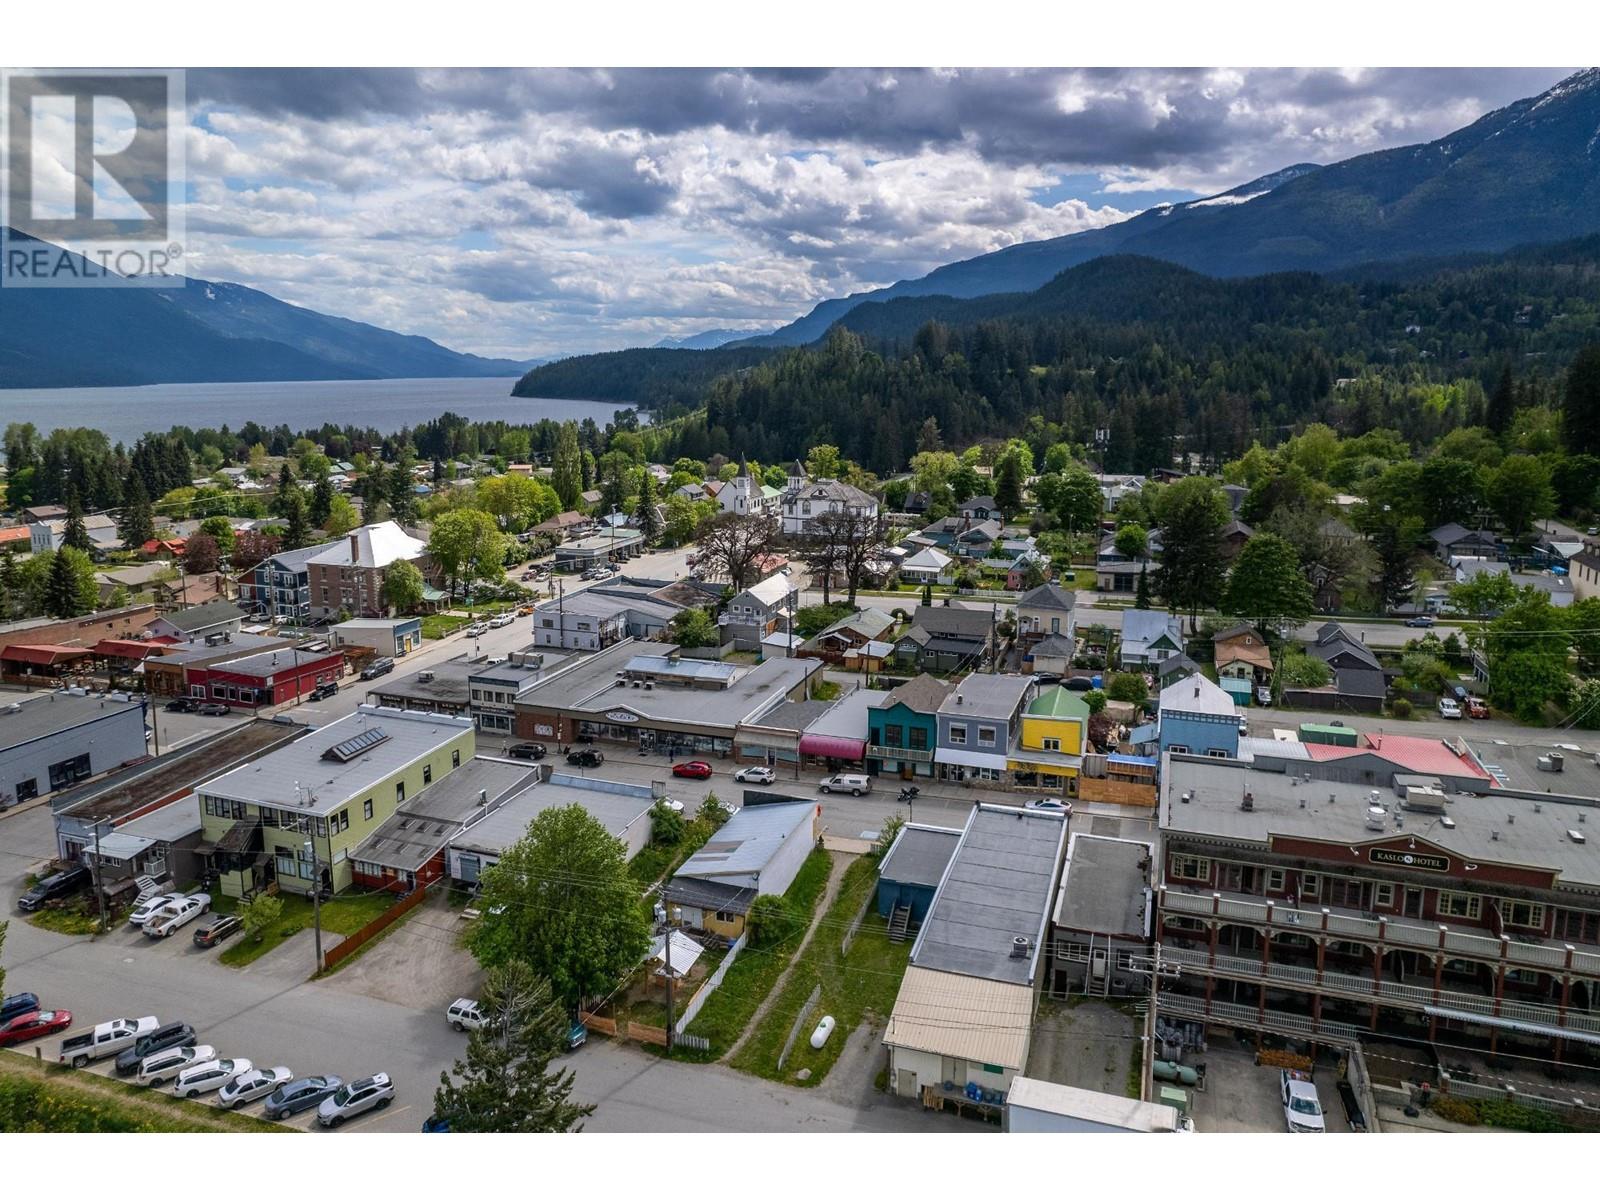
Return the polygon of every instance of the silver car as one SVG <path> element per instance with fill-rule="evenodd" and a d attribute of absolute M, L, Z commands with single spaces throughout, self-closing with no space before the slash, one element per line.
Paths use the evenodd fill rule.
<path fill-rule="evenodd" d="M 214 1047 L 207 1045 L 176 1047 L 155 1052 L 142 1060 L 135 1078 L 136 1083 L 151 1087 L 170 1082 L 186 1070 L 211 1062 L 217 1057 Z"/>
<path fill-rule="evenodd" d="M 173 1090 L 175 1095 L 192 1099 L 202 1094 L 217 1091 L 233 1079 L 250 1071 L 254 1065 L 250 1060 L 241 1058 L 210 1061 L 184 1070 L 177 1078 Z"/>
<path fill-rule="evenodd" d="M 396 1093 L 388 1075 L 381 1072 L 346 1085 L 322 1102 L 318 1109 L 318 1121 L 323 1127 L 336 1128 L 351 1117 L 375 1109 L 385 1109 L 392 1101 Z"/>
<path fill-rule="evenodd" d="M 218 1107 L 226 1109 L 237 1108 L 267 1095 L 294 1078 L 292 1071 L 284 1065 L 271 1068 L 253 1069 L 233 1078 L 220 1089 L 217 1100 Z"/>

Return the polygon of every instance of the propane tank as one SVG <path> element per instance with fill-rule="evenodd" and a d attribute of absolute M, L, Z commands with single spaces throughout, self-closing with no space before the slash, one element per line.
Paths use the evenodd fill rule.
<path fill-rule="evenodd" d="M 1156 1080 L 1171 1082 L 1176 1082 L 1188 1087 L 1195 1086 L 1198 1082 L 1198 1074 L 1194 1068 L 1171 1061 L 1159 1060 L 1153 1064 L 1152 1073 Z"/>
<path fill-rule="evenodd" d="M 835 1026 L 835 1017 L 828 1015 L 822 1018 L 810 1038 L 810 1044 L 813 1049 L 820 1049 L 824 1046 Z"/>

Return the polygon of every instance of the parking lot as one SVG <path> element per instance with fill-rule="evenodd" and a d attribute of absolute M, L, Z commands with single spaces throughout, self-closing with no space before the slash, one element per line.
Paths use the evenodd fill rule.
<path fill-rule="evenodd" d="M 1280 1070 L 1255 1064 L 1253 1052 L 1237 1042 L 1219 1037 L 1211 1041 L 1206 1053 L 1193 1060 L 1206 1063 L 1204 1090 L 1191 1089 L 1192 1112 L 1197 1132 L 1286 1132 L 1286 1120 L 1280 1094 Z M 1337 1090 L 1337 1073 L 1332 1061 L 1320 1062 L 1313 1076 L 1329 1133 L 1350 1131 Z"/>

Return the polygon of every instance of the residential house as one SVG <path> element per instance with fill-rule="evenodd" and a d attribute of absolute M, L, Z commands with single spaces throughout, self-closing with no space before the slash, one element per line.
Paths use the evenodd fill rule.
<path fill-rule="evenodd" d="M 718 618 L 722 643 L 732 642 L 740 650 L 757 650 L 763 638 L 779 630 L 786 620 L 791 620 L 798 606 L 799 592 L 788 575 L 776 574 L 741 591 L 732 598 Z"/>
<path fill-rule="evenodd" d="M 1484 529 L 1470 530 L 1457 523 L 1448 523 L 1433 530 L 1429 536 L 1434 545 L 1436 557 L 1445 562 L 1457 557 L 1478 557 L 1495 558 L 1500 557 L 1502 550 L 1499 540 L 1494 533 Z"/>
<path fill-rule="evenodd" d="M 1216 632 L 1213 636 L 1214 661 L 1219 681 L 1226 690 L 1233 691 L 1224 680 L 1242 682 L 1247 703 L 1251 690 L 1258 685 L 1270 685 L 1274 669 L 1270 649 L 1258 629 L 1248 623 L 1240 623 Z"/>
<path fill-rule="evenodd" d="M 1097 476 L 1106 512 L 1114 512 L 1125 496 L 1141 492 L 1146 482 L 1146 477 L 1139 475 L 1103 473 Z"/>
<path fill-rule="evenodd" d="M 1128 670 L 1151 666 L 1173 655 L 1183 653 L 1184 645 L 1179 617 L 1159 610 L 1128 609 L 1122 615 L 1120 662 L 1123 669 Z"/>
<path fill-rule="evenodd" d="M 302 625 L 311 621 L 311 602 L 310 559 L 334 546 L 331 541 L 295 550 L 277 552 L 241 575 L 239 602 L 255 617 L 278 623 Z"/>
<path fill-rule="evenodd" d="M 649 844 L 651 835 L 650 813 L 659 796 L 654 787 L 559 771 L 537 786 L 519 790 L 484 818 L 467 826 L 448 840 L 445 862 L 451 879 L 470 888 L 480 883 L 483 872 L 497 863 L 505 850 L 523 837 L 536 816 L 550 808 L 578 805 L 623 844 L 625 858 L 630 860 Z"/>
<path fill-rule="evenodd" d="M 1243 485 L 1225 483 L 1221 485 L 1221 490 L 1226 497 L 1232 514 L 1237 515 L 1249 493 L 1250 489 Z"/>
<path fill-rule="evenodd" d="M 1553 569 L 1546 571 L 1512 571 L 1510 563 L 1482 558 L 1458 558 L 1451 561 L 1457 583 L 1469 582 L 1485 574 L 1505 575 L 1518 587 L 1532 587 L 1548 596 L 1553 606 L 1559 608 L 1570 607 L 1578 596 L 1570 566 L 1562 567 L 1562 574 Z M 1441 611 L 1448 606 L 1448 593 L 1440 593 L 1434 611 Z"/>
<path fill-rule="evenodd" d="M 402 560 L 415 564 L 426 577 L 432 573 L 425 542 L 410 535 L 392 520 L 359 527 L 307 560 L 313 618 L 328 619 L 342 612 L 349 616 L 368 617 L 388 615 L 388 606 L 382 596 L 383 577 L 391 565 Z"/>
<path fill-rule="evenodd" d="M 1591 540 L 1585 543 L 1585 548 L 1569 560 L 1568 567 L 1575 594 L 1578 599 L 1585 599 L 1600 594 L 1600 545 Z"/>
<path fill-rule="evenodd" d="M 868 741 L 866 752 L 868 769 L 875 773 L 898 774 L 901 779 L 932 778 L 935 773 L 935 753 L 938 742 L 938 714 L 940 707 L 954 688 L 954 684 L 921 674 L 889 692 L 888 698 L 868 711 Z"/>
<path fill-rule="evenodd" d="M 1314 643 L 1307 648 L 1307 653 L 1326 662 L 1331 669 L 1333 682 L 1318 689 L 1284 689 L 1283 702 L 1299 707 L 1315 707 L 1363 712 L 1380 712 L 1387 693 L 1386 675 L 1376 656 L 1360 641 L 1351 637 L 1337 622 L 1327 622 L 1317 630 Z"/>
<path fill-rule="evenodd" d="M 1227 692 L 1201 674 L 1195 674 L 1167 686 L 1159 692 L 1157 718 L 1159 753 L 1164 756 L 1169 753 L 1207 755 L 1219 757 L 1237 757 L 1239 746 L 1240 720 L 1236 704 Z"/>
<path fill-rule="evenodd" d="M 1225 558 L 1231 560 L 1237 557 L 1254 532 L 1251 526 L 1235 518 L 1229 521 L 1222 531 L 1221 538 Z"/>
<path fill-rule="evenodd" d="M 150 636 L 183 639 L 204 638 L 219 634 L 239 634 L 246 613 L 235 604 L 226 600 L 213 600 L 205 603 L 165 613 L 155 618 L 149 626 Z"/>
<path fill-rule="evenodd" d="M 981 495 L 972 497 L 961 503 L 958 510 L 961 516 L 971 522 L 988 521 L 1004 521 L 1004 515 L 992 496 Z"/>
<path fill-rule="evenodd" d="M 199 786 L 203 831 L 198 853 L 210 860 L 223 896 L 250 896 L 275 880 L 280 890 L 306 895 L 318 886 L 338 893 L 356 881 L 352 855 L 403 803 L 473 758 L 476 744 L 473 723 L 466 718 L 365 707 L 350 715 L 316 729 L 302 738 Z"/>
<path fill-rule="evenodd" d="M 1013 785 L 1019 790 L 1070 796 L 1077 794 L 1083 755 L 1088 744 L 1087 727 L 1091 713 L 1081 695 L 1060 686 L 1045 687 L 1029 702 L 1022 715 L 1020 735 L 1009 756 L 1008 767 L 1012 774 Z"/>
<path fill-rule="evenodd" d="M 660 893 L 674 923 L 734 940 L 744 935 L 746 915 L 758 895 L 781 895 L 788 889 L 821 835 L 820 806 L 808 801 L 749 804 L 737 810 L 712 839 L 678 869 Z"/>
<path fill-rule="evenodd" d="M 945 585 L 953 584 L 955 576 L 952 558 L 935 548 L 926 547 L 903 559 L 900 565 L 899 577 L 902 582 Z"/>
<path fill-rule="evenodd" d="M 888 1084 L 895 1095 L 936 1108 L 950 1091 L 961 1093 L 964 1104 L 1000 1107 L 1011 1083 L 1026 1067 L 1039 988 L 1047 971 L 1047 933 L 1067 825 L 1062 813 L 983 804 L 973 807 L 919 930 L 883 1040 L 889 1052 Z"/>
<path fill-rule="evenodd" d="M 884 645 L 881 639 L 893 630 L 896 623 L 894 616 L 873 608 L 866 608 L 839 619 L 803 645 L 801 653 L 848 667 L 858 665 L 865 649 L 871 644 Z"/>
<path fill-rule="evenodd" d="M 1076 656 L 1076 641 L 1066 636 L 1051 634 L 1039 640 L 1026 645 L 1023 662 L 1024 669 L 1036 674 L 1048 673 L 1060 676 L 1069 671 Z"/>
<path fill-rule="evenodd" d="M 1001 785 L 1009 781 L 1010 753 L 1020 734 L 1024 710 L 1035 693 L 1036 683 L 1030 676 L 974 673 L 963 678 L 945 699 L 938 709 L 936 760 L 940 779 Z"/>
<path fill-rule="evenodd" d="M 1065 638 L 1070 644 L 1075 638 L 1075 620 L 1076 592 L 1053 582 L 1047 582 L 1028 591 L 1019 597 L 1015 610 L 1017 637 L 1025 643 L 1053 636 Z"/>
<path fill-rule="evenodd" d="M 557 514 L 532 527 L 529 533 L 554 537 L 559 541 L 591 531 L 595 524 L 594 519 L 585 513 L 569 510 Z"/>
<path fill-rule="evenodd" d="M 896 639 L 894 658 L 900 665 L 946 674 L 959 669 L 976 669 L 985 661 L 993 646 L 994 615 L 992 611 L 940 605 L 919 605 L 912 616 L 911 629 Z"/>
<path fill-rule="evenodd" d="M 879 517 L 879 505 L 874 497 L 858 488 L 838 480 L 827 479 L 797 482 L 791 475 L 789 489 L 783 493 L 780 503 L 782 532 L 788 536 L 802 536 L 814 531 L 816 519 L 826 513 L 849 513 L 870 518 Z"/>
<path fill-rule="evenodd" d="M 534 643 L 537 647 L 573 650 L 600 650 L 628 637 L 655 638 L 664 633 L 679 607 L 653 598 L 646 592 L 617 594 L 592 588 L 575 594 L 543 602 L 537 606 L 533 617 Z"/>

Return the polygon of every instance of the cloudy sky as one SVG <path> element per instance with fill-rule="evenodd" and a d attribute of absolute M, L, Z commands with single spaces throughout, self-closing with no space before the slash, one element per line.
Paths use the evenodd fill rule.
<path fill-rule="evenodd" d="M 520 358 L 640 345 L 713 327 L 767 329 L 799 316 L 820 300 L 920 275 L 949 261 L 1115 221 L 1156 203 L 1212 194 L 1297 161 L 1325 162 L 1439 136 L 1560 79 L 1565 69 L 1401 70 L 684 71 L 237 70 L 188 72 L 189 271 L 260 287 L 288 301 L 441 341 L 458 349 Z"/>

